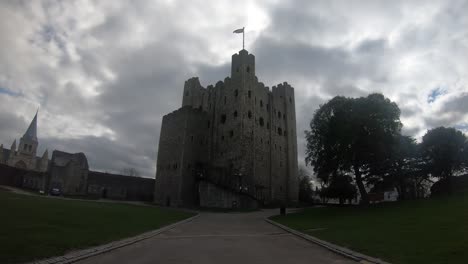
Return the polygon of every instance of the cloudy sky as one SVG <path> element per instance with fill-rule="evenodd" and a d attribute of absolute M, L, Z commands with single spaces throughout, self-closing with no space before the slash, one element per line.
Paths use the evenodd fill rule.
<path fill-rule="evenodd" d="M 184 80 L 198 75 L 203 85 L 213 84 L 229 75 L 231 55 L 241 49 L 241 36 L 231 33 L 236 28 L 246 26 L 246 49 L 255 54 L 258 78 L 269 87 L 286 80 L 295 87 L 297 103 L 299 158 L 303 162 L 304 132 L 317 106 L 337 95 L 362 96 L 372 92 L 380 92 L 399 104 L 402 113 L 403 133 L 420 138 L 429 127 L 452 125 L 468 133 L 468 1 L 235 1 L 71 1 L 5 1 L 0 2 L 0 142 L 8 148 L 13 140 L 22 135 L 39 107 L 39 151 L 58 149 L 70 152 L 85 152 L 93 169 L 118 173 L 123 168 L 136 168 L 142 176 L 153 177 L 162 116 L 180 107 Z"/>

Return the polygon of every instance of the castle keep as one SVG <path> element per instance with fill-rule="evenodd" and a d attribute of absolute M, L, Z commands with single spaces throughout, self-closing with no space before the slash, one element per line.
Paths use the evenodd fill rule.
<path fill-rule="evenodd" d="M 181 108 L 163 117 L 159 142 L 155 191 L 155 202 L 168 206 L 236 207 L 253 207 L 263 204 L 296 202 L 298 197 L 296 123 L 294 89 L 286 82 L 273 86 L 271 90 L 256 78 L 255 71 L 255 57 L 244 49 L 232 56 L 231 75 L 213 86 L 202 87 L 197 77 L 185 81 Z"/>

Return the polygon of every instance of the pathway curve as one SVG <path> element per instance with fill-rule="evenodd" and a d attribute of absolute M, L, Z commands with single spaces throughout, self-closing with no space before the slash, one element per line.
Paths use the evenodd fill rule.
<path fill-rule="evenodd" d="M 178 226 L 149 239 L 77 262 L 83 264 L 131 263 L 138 264 L 161 263 L 165 264 L 200 263 L 206 264 L 217 263 L 232 264 L 265 263 L 271 264 L 280 263 L 306 263 L 310 264 L 329 263 L 341 264 L 354 262 L 335 253 L 290 234 L 264 221 L 264 217 L 277 212 L 269 210 L 259 212 L 247 213 L 203 213 L 192 221 Z"/>

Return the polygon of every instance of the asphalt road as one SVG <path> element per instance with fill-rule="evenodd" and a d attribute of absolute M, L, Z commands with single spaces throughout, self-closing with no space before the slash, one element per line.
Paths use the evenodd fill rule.
<path fill-rule="evenodd" d="M 206 264 L 217 263 L 230 264 L 267 263 L 271 264 L 280 263 L 306 263 L 310 264 L 333 263 L 357 263 L 288 233 L 264 221 L 264 217 L 273 214 L 272 210 L 252 213 L 203 213 L 197 218 L 190 222 L 178 226 L 149 239 L 77 262 L 81 264 L 131 263 L 138 264 L 160 263 L 165 264 L 201 263 Z"/>

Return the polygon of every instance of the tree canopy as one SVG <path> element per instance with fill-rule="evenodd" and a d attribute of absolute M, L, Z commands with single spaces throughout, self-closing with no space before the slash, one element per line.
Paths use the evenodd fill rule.
<path fill-rule="evenodd" d="M 340 96 L 335 97 L 318 109 L 315 113 L 310 125 L 310 130 L 306 132 L 307 147 L 306 152 L 306 163 L 313 165 L 317 177 L 328 183 L 329 177 L 338 171 L 344 173 L 351 172 L 361 195 L 361 203 L 368 203 L 369 199 L 364 184 L 364 180 L 371 168 L 378 165 L 392 154 L 391 148 L 400 132 L 402 126 L 400 120 L 400 111 L 397 105 L 386 98 L 381 94 L 371 94 L 367 97 L 353 98 L 348 98 Z"/>
<path fill-rule="evenodd" d="M 427 166 L 427 171 L 434 177 L 447 180 L 456 172 L 460 172 L 466 169 L 468 164 L 467 159 L 468 150 L 467 137 L 462 133 L 454 128 L 438 127 L 428 131 L 423 137 L 421 145 L 422 153 L 423 157 L 427 158 L 428 161 Z"/>

